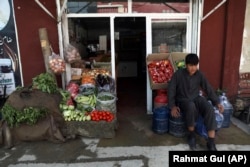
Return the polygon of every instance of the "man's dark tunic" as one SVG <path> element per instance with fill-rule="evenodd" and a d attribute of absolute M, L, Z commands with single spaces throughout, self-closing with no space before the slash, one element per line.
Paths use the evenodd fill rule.
<path fill-rule="evenodd" d="M 181 110 L 185 114 L 187 126 L 194 126 L 199 114 L 203 116 L 205 124 L 208 130 L 214 130 L 216 127 L 215 117 L 213 107 L 208 103 L 207 99 L 199 95 L 200 90 L 206 93 L 207 98 L 212 101 L 213 105 L 217 105 L 219 102 L 218 98 L 211 86 L 203 74 L 198 70 L 194 75 L 190 76 L 186 68 L 184 69 L 180 69 L 176 71 L 172 77 L 170 82 L 168 85 L 168 105 L 170 109 L 174 106 L 179 106 Z"/>

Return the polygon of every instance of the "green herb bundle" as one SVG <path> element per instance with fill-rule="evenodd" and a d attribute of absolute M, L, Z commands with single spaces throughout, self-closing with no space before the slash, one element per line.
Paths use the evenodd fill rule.
<path fill-rule="evenodd" d="M 2 112 L 3 119 L 6 120 L 7 124 L 11 127 L 18 126 L 21 124 L 25 123 L 29 125 L 33 125 L 34 124 L 41 118 L 45 117 L 48 112 L 47 109 L 43 108 L 29 107 L 27 107 L 22 110 L 18 110 L 6 103 L 0 111 Z"/>
<path fill-rule="evenodd" d="M 34 89 L 38 89 L 42 91 L 42 92 L 49 93 L 57 93 L 58 91 L 58 89 L 57 84 L 55 79 L 51 73 L 41 73 L 41 74 L 37 76 L 32 79 L 32 88 Z"/>

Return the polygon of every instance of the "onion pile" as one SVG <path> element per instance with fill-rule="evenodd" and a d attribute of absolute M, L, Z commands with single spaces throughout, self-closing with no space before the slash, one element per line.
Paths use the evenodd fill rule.
<path fill-rule="evenodd" d="M 54 58 L 49 61 L 49 66 L 53 73 L 58 74 L 63 74 L 61 73 L 65 72 L 65 65 L 66 67 L 65 62 L 63 59 L 59 58 Z"/>
<path fill-rule="evenodd" d="M 74 63 L 76 61 L 81 60 L 81 57 L 79 53 L 78 49 L 73 46 L 69 44 L 65 49 L 64 52 L 66 61 L 69 63 Z"/>

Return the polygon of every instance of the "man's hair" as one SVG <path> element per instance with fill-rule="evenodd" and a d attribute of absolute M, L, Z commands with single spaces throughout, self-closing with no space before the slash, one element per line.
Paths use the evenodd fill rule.
<path fill-rule="evenodd" d="M 199 63 L 199 59 L 197 55 L 198 54 L 191 53 L 187 55 L 185 59 L 185 63 L 187 64 L 196 65 Z"/>

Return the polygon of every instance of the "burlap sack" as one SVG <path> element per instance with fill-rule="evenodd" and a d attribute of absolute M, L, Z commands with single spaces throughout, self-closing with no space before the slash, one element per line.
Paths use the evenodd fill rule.
<path fill-rule="evenodd" d="M 44 118 L 40 119 L 36 124 L 32 125 L 22 124 L 17 127 L 10 128 L 7 124 L 6 121 L 2 120 L 0 126 L 0 145 L 1 143 L 8 147 L 12 147 L 16 142 L 21 141 L 31 141 L 48 140 L 54 142 L 64 142 L 65 140 L 64 136 L 61 133 L 60 129 L 65 127 L 65 122 L 63 117 L 60 112 L 59 105 L 61 98 L 60 94 L 50 94 L 46 93 L 36 90 L 23 89 L 21 90 L 17 90 L 12 93 L 8 98 L 5 104 L 9 104 L 10 105 L 18 110 L 22 110 L 26 107 L 46 107 L 48 110 L 48 115 Z"/>

